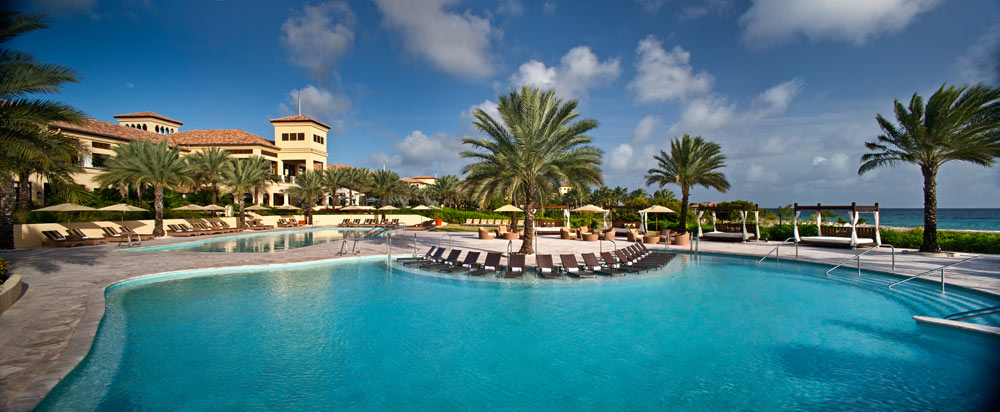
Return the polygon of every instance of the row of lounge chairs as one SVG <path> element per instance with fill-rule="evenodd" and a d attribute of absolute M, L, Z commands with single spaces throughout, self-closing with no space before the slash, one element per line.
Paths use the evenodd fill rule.
<path fill-rule="evenodd" d="M 226 222 L 212 221 L 211 225 L 204 223 L 192 223 L 192 227 L 185 224 L 174 224 L 168 225 L 167 236 L 184 237 L 230 233 L 243 231 L 242 229 L 230 227 Z"/>
<path fill-rule="evenodd" d="M 621 249 L 601 253 L 601 261 L 592 253 L 582 253 L 583 265 L 574 254 L 565 254 L 559 255 L 561 266 L 554 266 L 552 255 L 536 255 L 535 275 L 544 278 L 559 278 L 566 276 L 577 278 L 593 278 L 597 276 L 622 276 L 629 273 L 638 273 L 661 268 L 670 262 L 674 255 L 662 253 L 653 253 L 640 242 Z M 434 270 L 447 273 L 461 273 L 471 276 L 482 276 L 493 273 L 506 278 L 523 277 L 526 273 L 525 254 L 510 254 L 506 268 L 501 266 L 502 253 L 490 251 L 482 264 L 478 263 L 480 252 L 471 251 L 466 254 L 464 259 L 459 259 L 463 250 L 453 249 L 444 257 L 445 249 L 432 246 L 423 257 L 403 258 L 397 259 L 397 263 L 427 270 Z"/>
<path fill-rule="evenodd" d="M 119 226 L 118 228 L 112 227 L 101 227 L 104 233 L 102 237 L 92 237 L 87 235 L 79 229 L 67 229 L 65 234 L 58 230 L 41 231 L 44 237 L 43 246 L 60 247 L 71 247 L 104 244 L 110 241 L 117 241 L 120 243 L 124 241 L 140 241 L 152 239 L 153 235 L 141 235 L 126 226 Z"/>
<path fill-rule="evenodd" d="M 360 220 L 362 219 L 352 219 L 346 218 L 337 226 L 342 227 L 374 227 L 397 226 L 399 225 L 399 219 L 391 219 L 384 218 L 380 220 L 377 218 Z"/>
<path fill-rule="evenodd" d="M 279 218 L 277 222 L 277 226 L 280 227 L 297 227 L 299 226 L 299 222 L 293 218 Z"/>
<path fill-rule="evenodd" d="M 462 224 L 462 226 L 495 226 L 502 225 L 509 226 L 511 221 L 512 220 L 506 219 L 466 219 L 465 223 Z M 523 225 L 523 219 L 518 223 Z"/>
<path fill-rule="evenodd" d="M 265 230 L 272 229 L 275 227 L 272 225 L 266 225 L 259 219 L 254 219 L 250 220 L 244 220 L 244 228 L 251 230 Z"/>

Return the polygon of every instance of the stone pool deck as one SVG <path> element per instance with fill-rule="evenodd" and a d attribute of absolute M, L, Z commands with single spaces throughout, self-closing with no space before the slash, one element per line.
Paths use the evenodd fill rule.
<path fill-rule="evenodd" d="M 86 356 L 104 312 L 104 288 L 115 282 L 143 275 L 180 270 L 309 261 L 334 258 L 341 245 L 338 241 L 290 250 L 268 253 L 133 252 L 120 250 L 114 245 L 82 247 L 67 249 L 41 248 L 0 252 L 0 257 L 13 260 L 13 272 L 22 276 L 26 290 L 20 300 L 0 316 L 0 401 L 0 411 L 27 411 L 33 409 L 50 390 Z M 483 251 L 507 251 L 507 240 L 478 240 L 475 233 L 400 232 L 392 241 L 391 254 L 423 253 L 431 245 Z M 1000 256 L 986 256 L 947 270 L 947 284 L 972 288 L 1000 295 Z M 585 242 L 542 235 L 537 249 L 540 253 L 549 254 L 594 252 L 611 247 L 610 242 Z M 895 274 L 912 275 L 963 258 L 931 257 L 897 250 Z M 761 257 L 778 243 L 742 243 L 701 242 L 699 251 Z M 826 249 L 801 247 L 799 260 L 832 265 L 851 257 L 855 252 L 845 249 Z M 880 249 L 864 256 L 862 268 L 890 272 L 890 252 Z M 387 248 L 384 238 L 359 242 L 360 256 L 385 255 Z M 165 238 L 148 242 L 143 246 L 155 246 L 212 238 L 200 237 L 195 239 Z M 794 258 L 794 246 L 782 246 L 781 260 Z M 652 249 L 688 251 L 688 247 L 667 247 L 663 245 L 650 245 Z M 628 244 L 623 239 L 616 244 L 620 247 Z M 937 281 L 939 274 L 925 276 Z M 521 241 L 514 241 L 515 252 Z M 533 258 L 528 258 L 528 265 L 534 265 Z"/>

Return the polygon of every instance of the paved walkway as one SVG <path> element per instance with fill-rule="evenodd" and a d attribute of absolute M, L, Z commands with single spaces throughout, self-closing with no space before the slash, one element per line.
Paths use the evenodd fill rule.
<path fill-rule="evenodd" d="M 0 316 L 0 400 L 0 411 L 29 411 L 71 370 L 86 356 L 104 312 L 104 289 L 114 282 L 143 275 L 177 270 L 306 261 L 334 258 L 341 243 L 335 242 L 285 251 L 260 254 L 237 253 L 159 252 L 140 253 L 121 251 L 112 245 L 59 249 L 42 248 L 0 253 L 0 257 L 14 260 L 13 272 L 23 276 L 27 290 L 18 302 Z M 423 252 L 432 245 L 483 251 L 507 251 L 508 240 L 475 240 L 475 233 L 457 233 L 401 232 L 392 242 L 392 254 Z M 948 270 L 948 284 L 967 286 L 1000 295 L 1000 256 L 989 256 Z M 586 242 L 542 236 L 537 249 L 546 254 L 597 252 L 601 248 L 609 248 L 611 243 Z M 914 274 L 961 258 L 932 257 L 896 251 L 896 274 Z M 712 242 L 701 242 L 700 251 L 761 256 L 774 247 L 776 243 L 737 244 Z M 831 264 L 837 263 L 853 255 L 851 250 L 800 248 L 800 260 Z M 890 271 L 890 253 L 879 250 L 865 256 L 863 268 Z M 385 239 L 359 242 L 362 256 L 386 254 Z M 151 241 L 148 246 L 191 241 L 183 238 L 166 238 Z M 794 257 L 794 246 L 782 247 L 782 259 Z M 515 251 L 521 241 L 513 241 Z M 670 249 L 657 244 L 656 249 Z"/>

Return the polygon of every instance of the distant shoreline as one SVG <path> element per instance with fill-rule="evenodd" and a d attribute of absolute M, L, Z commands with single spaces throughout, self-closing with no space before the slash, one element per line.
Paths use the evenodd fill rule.
<path fill-rule="evenodd" d="M 1000 234 L 1000 230 L 988 230 L 966 229 L 942 229 L 940 228 L 936 231 L 941 232 L 950 232 L 973 233 Z M 922 228 L 922 226 L 907 227 L 905 226 L 888 226 L 880 225 L 880 227 L 892 230 L 899 232 L 905 232 L 914 229 L 918 228 Z"/>

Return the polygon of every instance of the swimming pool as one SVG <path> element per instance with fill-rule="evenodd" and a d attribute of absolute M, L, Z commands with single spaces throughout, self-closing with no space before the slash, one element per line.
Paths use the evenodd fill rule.
<path fill-rule="evenodd" d="M 870 273 L 827 276 L 819 265 L 785 263 L 758 266 L 743 258 L 678 256 L 664 273 L 614 279 L 504 282 L 423 274 L 387 264 L 385 259 L 357 259 L 338 263 L 230 270 L 211 276 L 184 277 L 212 272 L 186 272 L 119 283 L 107 289 L 107 310 L 90 354 L 41 404 L 38 410 L 546 410 L 977 410 L 987 402 L 1000 364 L 996 339 L 914 323 L 911 314 L 939 316 L 960 310 L 998 304 L 996 298 L 953 288 L 944 296 L 930 284 L 911 282 L 887 292 L 885 285 L 893 278 Z"/>
<path fill-rule="evenodd" d="M 314 229 L 279 232 L 257 233 L 206 239 L 168 245 L 137 248 L 122 250 L 140 252 L 163 251 L 209 252 L 263 253 L 281 251 L 320 244 L 355 238 L 366 232 L 371 231 L 371 228 L 343 228 L 331 229 L 326 228 L 322 229 Z"/>

